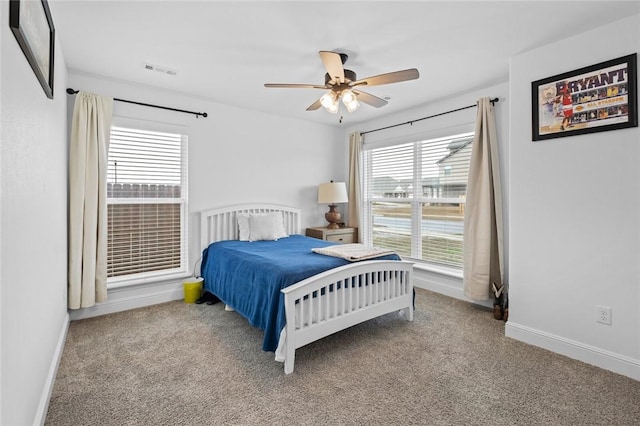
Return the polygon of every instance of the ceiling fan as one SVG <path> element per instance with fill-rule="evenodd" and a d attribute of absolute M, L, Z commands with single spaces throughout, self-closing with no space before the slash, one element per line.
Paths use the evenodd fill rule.
<path fill-rule="evenodd" d="M 268 88 L 308 88 L 328 90 L 325 94 L 308 107 L 307 111 L 317 110 L 322 106 L 331 113 L 338 113 L 340 99 L 350 113 L 360 107 L 360 102 L 379 108 L 387 104 L 387 100 L 375 96 L 360 90 L 361 87 L 381 85 L 395 83 L 419 78 L 419 71 L 414 68 L 387 73 L 358 80 L 354 71 L 346 69 L 343 66 L 348 58 L 347 54 L 329 51 L 320 51 L 319 53 L 326 70 L 324 85 L 302 84 L 278 84 L 268 83 L 263 85 Z"/>

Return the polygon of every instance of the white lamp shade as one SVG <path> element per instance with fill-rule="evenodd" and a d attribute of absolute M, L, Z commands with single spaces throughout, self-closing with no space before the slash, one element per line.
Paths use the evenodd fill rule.
<path fill-rule="evenodd" d="M 346 188 L 346 184 L 343 182 L 331 182 L 320 184 L 318 190 L 318 203 L 327 204 L 345 203 L 348 202 L 348 197 Z"/>
<path fill-rule="evenodd" d="M 339 99 L 336 98 L 334 102 L 326 108 L 327 111 L 331 113 L 335 114 L 338 112 L 339 108 Z"/>
<path fill-rule="evenodd" d="M 349 103 L 345 104 L 346 107 L 348 112 L 352 112 L 358 109 L 360 105 L 360 103 L 356 100 L 358 99 L 355 99 Z"/>
<path fill-rule="evenodd" d="M 342 92 L 341 97 L 343 103 L 347 109 L 348 112 L 352 112 L 358 109 L 360 105 L 354 92 L 348 89 L 347 89 Z"/>
<path fill-rule="evenodd" d="M 345 89 L 344 91 L 343 89 L 341 96 L 342 100 L 345 105 L 345 106 L 355 101 L 356 101 L 356 95 L 351 90 L 347 89 Z"/>
<path fill-rule="evenodd" d="M 333 91 L 328 91 L 320 98 L 320 102 L 323 107 L 328 108 L 332 105 L 334 104 L 337 99 L 337 94 Z"/>

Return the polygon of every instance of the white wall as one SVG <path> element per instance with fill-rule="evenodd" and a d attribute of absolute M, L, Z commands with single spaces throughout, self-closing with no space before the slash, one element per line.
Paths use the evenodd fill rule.
<path fill-rule="evenodd" d="M 508 127 L 508 114 L 510 102 L 507 82 L 482 89 L 455 95 L 448 98 L 377 120 L 351 126 L 346 130 L 345 135 L 355 131 L 364 132 L 435 115 L 470 105 L 475 105 L 478 99 L 483 97 L 498 98 L 499 102 L 495 104 L 495 110 L 504 206 L 503 204 L 505 252 L 505 279 L 508 283 L 509 272 L 508 257 L 509 253 L 508 238 L 509 214 L 507 208 L 509 197 L 509 175 L 508 158 L 509 150 Z M 407 142 L 444 136 L 474 130 L 477 108 L 473 107 L 452 113 L 431 118 L 406 125 L 371 133 L 365 135 L 365 144 L 377 144 L 391 142 Z M 463 293 L 462 286 L 461 272 L 455 276 L 437 272 L 432 267 L 431 270 L 417 269 L 415 276 L 415 285 L 453 297 L 470 301 Z M 493 301 L 491 300 L 482 305 L 492 306 Z"/>
<path fill-rule="evenodd" d="M 189 199 L 189 262 L 192 267 L 200 255 L 198 211 L 235 204 L 260 202 L 289 205 L 302 208 L 302 227 L 323 225 L 327 205 L 317 205 L 317 184 L 331 180 L 343 180 L 347 177 L 344 166 L 343 149 L 347 141 L 337 128 L 238 108 L 162 90 L 110 80 L 102 77 L 70 72 L 69 87 L 123 99 L 187 110 L 208 113 L 208 118 L 197 118 L 192 115 L 118 102 L 114 103 L 114 115 L 182 126 L 188 135 Z M 72 313 L 72 319 L 80 318 L 178 298 L 182 298 L 181 280 L 172 281 L 109 291 L 109 299 L 105 304 Z"/>
<path fill-rule="evenodd" d="M 57 45 L 55 99 L 47 100 L 7 25 L 0 28 L 0 238 L 0 424 L 29 424 L 42 422 L 66 327 L 67 116 L 65 86 L 122 98 L 208 112 L 210 117 L 197 119 L 190 116 L 116 103 L 115 114 L 156 121 L 164 121 L 189 127 L 190 195 L 190 257 L 193 262 L 199 253 L 197 210 L 240 202 L 265 201 L 299 206 L 304 209 L 303 226 L 320 225 L 325 208 L 314 203 L 318 182 L 346 178 L 347 135 L 472 104 L 481 96 L 501 97 L 496 107 L 505 194 L 508 244 L 511 311 L 506 334 L 639 379 L 640 351 L 640 247 L 639 132 L 638 128 L 532 143 L 530 136 L 530 81 L 640 50 L 640 16 L 633 17 L 518 56 L 512 59 L 510 84 L 456 96 L 382 120 L 343 130 L 309 124 L 145 88 L 74 74 L 67 85 L 62 51 Z M 473 121 L 474 109 L 367 136 L 370 141 L 376 137 L 403 138 Z M 597 303 L 613 307 L 613 326 L 594 323 Z M 443 276 L 444 288 L 456 289 L 457 280 Z M 138 287 L 134 297 L 146 298 L 150 288 Z M 0 8 L 0 22 L 7 22 L 8 7 Z M 506 108 L 510 108 L 510 134 L 506 135 Z M 118 301 L 118 290 L 109 294 Z M 127 293 L 119 300 L 132 299 Z"/>
<path fill-rule="evenodd" d="M 66 96 L 64 92 L 66 70 L 60 46 L 56 44 L 54 100 L 47 98 L 8 26 L 8 2 L 3 2 L 0 8 L 0 103 L 0 265 L 0 334 L 1 338 L 0 391 L 2 396 L 0 406 L 0 425 L 26 425 L 43 422 L 55 372 L 66 333 L 68 318 L 66 307 L 67 221 L 67 157 Z"/>
<path fill-rule="evenodd" d="M 640 51 L 640 14 L 522 54 L 512 58 L 510 73 L 510 143 L 510 318 L 506 328 L 506 335 L 640 379 L 640 129 L 633 128 L 533 142 L 531 138 L 531 82 L 543 78 Z M 596 304 L 613 308 L 613 324 L 609 326 L 596 323 Z"/>

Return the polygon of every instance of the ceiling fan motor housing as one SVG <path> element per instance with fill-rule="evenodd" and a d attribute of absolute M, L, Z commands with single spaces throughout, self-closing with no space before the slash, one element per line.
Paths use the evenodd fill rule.
<path fill-rule="evenodd" d="M 345 82 L 347 83 L 358 80 L 356 79 L 356 73 L 352 71 L 353 70 L 344 69 L 344 74 Z M 325 85 L 328 85 L 329 82 L 334 79 L 328 74 L 330 73 L 326 73 L 325 76 Z M 335 84 L 336 86 L 340 84 Z"/>

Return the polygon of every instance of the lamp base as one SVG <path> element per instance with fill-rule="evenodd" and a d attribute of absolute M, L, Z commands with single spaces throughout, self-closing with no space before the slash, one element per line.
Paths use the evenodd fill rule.
<path fill-rule="evenodd" d="M 339 227 L 338 223 L 341 221 L 341 214 L 337 209 L 337 205 L 333 204 L 328 206 L 330 208 L 329 212 L 325 213 L 325 218 L 329 224 L 327 227 L 329 229 L 338 229 Z"/>

